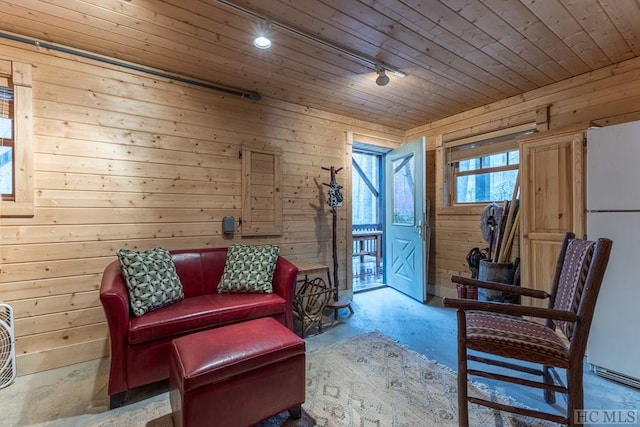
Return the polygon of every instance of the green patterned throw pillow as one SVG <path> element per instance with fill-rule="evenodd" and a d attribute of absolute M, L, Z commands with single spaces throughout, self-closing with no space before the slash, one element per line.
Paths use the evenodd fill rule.
<path fill-rule="evenodd" d="M 134 315 L 139 316 L 183 299 L 184 295 L 182 285 L 177 275 L 174 263 L 168 250 L 159 247 L 141 251 L 121 249 L 116 252 L 120 261 L 122 272 L 126 282 L 130 299 L 130 305 Z"/>
<path fill-rule="evenodd" d="M 252 246 L 244 245 L 231 245 L 228 250 L 223 275 L 218 287 L 218 293 L 273 293 L 272 281 L 279 252 L 279 246 L 273 245 Z"/>

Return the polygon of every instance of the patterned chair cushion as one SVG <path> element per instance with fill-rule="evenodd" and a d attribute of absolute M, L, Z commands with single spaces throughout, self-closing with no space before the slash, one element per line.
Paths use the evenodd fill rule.
<path fill-rule="evenodd" d="M 168 250 L 160 247 L 141 251 L 121 249 L 116 252 L 118 256 L 129 294 L 131 310 L 136 317 L 178 301 L 184 298 L 183 288 L 177 273 L 171 256 Z"/>
<path fill-rule="evenodd" d="M 568 244 L 559 281 L 553 308 L 576 313 L 582 296 L 587 275 L 594 251 L 595 242 L 591 241 L 576 239 L 571 239 Z M 571 322 L 556 321 L 556 325 L 567 337 L 571 338 L 575 324 Z"/>
<path fill-rule="evenodd" d="M 466 313 L 467 331 L 467 344 L 468 348 L 493 354 L 500 356 L 507 357 L 566 368 L 569 364 L 569 352 L 567 347 L 555 332 L 541 324 L 515 316 L 477 311 L 470 311 Z"/>
<path fill-rule="evenodd" d="M 252 246 L 244 245 L 231 245 L 227 253 L 223 275 L 217 289 L 219 293 L 273 293 L 272 281 L 279 252 L 279 247 L 275 245 Z"/>

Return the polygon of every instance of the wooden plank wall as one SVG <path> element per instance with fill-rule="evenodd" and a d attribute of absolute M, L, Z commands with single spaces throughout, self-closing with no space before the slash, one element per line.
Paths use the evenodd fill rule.
<path fill-rule="evenodd" d="M 345 167 L 340 177 L 346 195 L 350 190 L 350 148 L 346 136 L 348 132 L 395 141 L 427 136 L 428 192 L 432 208 L 431 275 L 434 293 L 443 296 L 455 293 L 449 282 L 450 274 L 468 274 L 464 255 L 471 247 L 483 245 L 479 228 L 480 209 L 452 210 L 442 206 L 441 141 L 446 138 L 462 137 L 520 124 L 549 111 L 549 125 L 553 130 L 581 122 L 611 123 L 640 119 L 640 60 L 632 60 L 516 97 L 403 132 L 329 113 L 266 99 L 256 103 L 59 53 L 38 51 L 10 41 L 0 41 L 0 58 L 34 64 L 35 217 L 0 219 L 0 298 L 15 306 L 19 373 L 25 374 L 107 355 L 107 332 L 97 294 L 101 272 L 119 247 L 142 248 L 161 245 L 171 249 L 226 245 L 243 239 L 225 240 L 221 233 L 221 218 L 227 215 L 240 216 L 241 186 L 239 151 L 242 146 L 282 150 L 284 179 L 284 235 L 279 239 L 254 239 L 250 241 L 281 244 L 282 255 L 331 264 L 331 219 L 325 200 L 328 176 L 321 166 Z M 346 272 L 349 204 L 339 211 L 338 245 L 342 288 L 349 287 Z"/>
<path fill-rule="evenodd" d="M 450 282 L 450 275 L 470 275 L 465 258 L 468 251 L 474 247 L 483 248 L 489 246 L 482 238 L 480 230 L 480 215 L 484 206 L 469 208 L 444 207 L 445 192 L 443 178 L 442 141 L 485 133 L 534 121 L 553 130 L 566 128 L 578 124 L 607 125 L 640 119 L 640 59 L 634 59 L 520 95 L 413 129 L 407 132 L 407 141 L 422 136 L 427 136 L 428 167 L 435 172 L 435 184 L 427 186 L 432 203 L 434 220 L 431 256 L 434 260 L 432 290 L 439 296 L 455 296 L 455 289 Z"/>
<path fill-rule="evenodd" d="M 0 219 L 0 299 L 11 303 L 15 309 L 18 369 L 20 375 L 108 355 L 108 333 L 98 295 L 101 273 L 119 248 L 144 248 L 163 246 L 169 249 L 226 246 L 234 242 L 280 243 L 282 256 L 331 264 L 331 219 L 322 183 L 330 179 L 321 166 L 350 167 L 347 145 L 348 131 L 402 141 L 403 132 L 329 113 L 266 99 L 256 102 L 61 53 L 43 51 L 9 41 L 0 41 L 0 58 L 33 64 L 34 123 L 35 217 Z M 238 154 L 242 147 L 283 152 L 283 235 L 278 238 L 242 239 L 238 234 L 231 240 L 222 237 L 221 226 L 223 216 L 241 217 L 241 161 Z M 340 210 L 338 225 L 341 288 L 348 286 L 345 273 L 347 232 L 346 210 Z M 350 188 L 347 175 L 341 177 L 347 192 Z"/>

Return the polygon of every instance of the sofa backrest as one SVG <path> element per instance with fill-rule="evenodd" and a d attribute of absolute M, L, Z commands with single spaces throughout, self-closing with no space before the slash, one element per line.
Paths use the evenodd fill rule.
<path fill-rule="evenodd" d="M 184 293 L 187 298 L 207 294 L 215 294 L 223 273 L 226 260 L 227 248 L 208 248 L 204 249 L 192 249 L 171 251 L 172 257 L 182 284 Z M 107 264 L 101 280 L 100 293 L 100 299 L 104 305 L 111 332 L 118 328 L 113 325 L 121 325 L 119 340 L 126 340 L 126 326 L 129 322 L 130 309 L 128 292 L 118 259 Z M 292 306 L 298 270 L 293 263 L 280 256 L 277 261 L 273 279 L 273 292 L 285 300 L 285 325 L 291 329 L 293 328 Z"/>
<path fill-rule="evenodd" d="M 221 279 L 224 269 L 226 258 L 227 248 L 206 248 L 204 249 L 192 249 L 171 251 L 172 258 L 175 264 L 176 270 L 182 284 L 185 297 L 190 297 L 217 292 L 217 286 Z"/>
<path fill-rule="evenodd" d="M 215 248 L 189 249 L 170 251 L 179 277 L 182 284 L 185 297 L 190 297 L 217 293 L 217 287 L 223 275 L 228 247 Z M 297 274 L 296 266 L 281 256 L 277 260 L 273 281 L 273 292 L 284 298 L 288 304 L 292 303 L 293 296 Z M 129 302 L 125 281 L 122 275 L 119 261 L 115 260 L 106 267 L 101 283 L 101 292 L 115 293 L 124 301 Z"/>

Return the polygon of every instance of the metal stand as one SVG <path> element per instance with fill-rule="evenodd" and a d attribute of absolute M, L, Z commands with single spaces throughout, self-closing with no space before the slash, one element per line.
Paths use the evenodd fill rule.
<path fill-rule="evenodd" d="M 349 298 L 343 296 L 339 296 L 338 262 L 337 255 L 337 205 L 332 204 L 330 199 L 330 202 L 332 217 L 332 244 L 333 266 L 333 286 L 334 292 L 333 299 L 327 303 L 326 308 L 334 310 L 334 319 L 337 320 L 339 310 L 347 307 L 352 315 L 354 312 Z M 337 187 L 336 179 L 336 175 L 341 168 L 337 170 L 332 166 L 331 168 L 322 168 L 330 171 L 331 177 L 331 184 L 324 184 L 332 188 Z M 331 280 L 329 277 L 330 284 L 331 286 Z"/>

